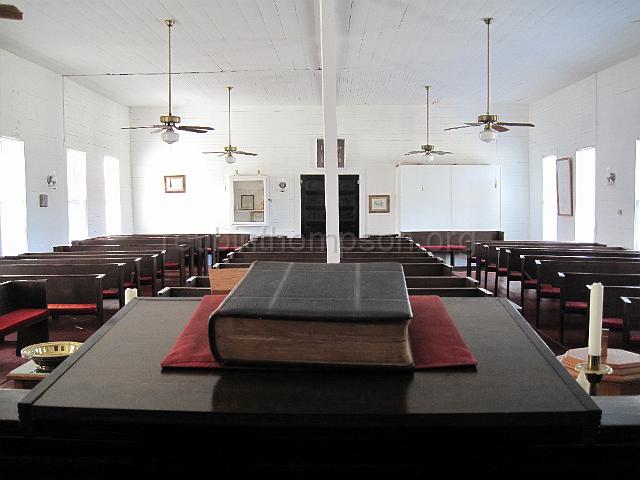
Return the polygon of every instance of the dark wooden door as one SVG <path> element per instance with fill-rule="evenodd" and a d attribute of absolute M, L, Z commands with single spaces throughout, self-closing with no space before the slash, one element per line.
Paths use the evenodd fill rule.
<path fill-rule="evenodd" d="M 324 175 L 301 175 L 301 236 L 307 237 L 326 234 L 325 199 L 325 192 Z M 359 175 L 339 175 L 339 229 L 341 235 L 359 236 Z"/>

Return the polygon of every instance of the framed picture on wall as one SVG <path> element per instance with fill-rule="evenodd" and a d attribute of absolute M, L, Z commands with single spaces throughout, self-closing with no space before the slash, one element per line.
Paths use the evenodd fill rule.
<path fill-rule="evenodd" d="M 369 195 L 369 213 L 390 213 L 390 195 Z"/>
<path fill-rule="evenodd" d="M 324 138 L 316 138 L 316 168 L 324 168 Z M 338 168 L 345 168 L 345 139 L 340 137 L 337 142 Z"/>
<path fill-rule="evenodd" d="M 254 205 L 254 195 L 241 195 L 240 204 L 240 209 L 243 210 L 254 210 L 255 206 Z"/>
<path fill-rule="evenodd" d="M 165 193 L 184 193 L 186 190 L 186 175 L 173 175 L 171 176 L 164 176 L 164 189 Z"/>
<path fill-rule="evenodd" d="M 557 208 L 558 216 L 573 216 L 573 188 L 572 165 L 572 157 L 567 157 L 556 160 L 557 192 Z"/>

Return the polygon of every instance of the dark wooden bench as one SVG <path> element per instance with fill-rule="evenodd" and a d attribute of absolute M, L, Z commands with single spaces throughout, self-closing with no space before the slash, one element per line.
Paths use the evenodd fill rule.
<path fill-rule="evenodd" d="M 450 256 L 450 261 L 453 267 L 456 253 L 463 253 L 467 254 L 467 276 L 471 275 L 469 263 L 471 256 L 469 250 L 469 246 L 470 242 L 479 241 L 504 240 L 504 232 L 500 231 L 490 231 L 479 230 L 477 231 L 423 231 L 401 232 L 401 235 L 409 237 L 423 248 L 434 253 L 448 253 Z"/>
<path fill-rule="evenodd" d="M 34 344 L 49 341 L 48 320 L 50 315 L 47 307 L 46 286 L 46 280 L 18 280 L 14 281 L 3 281 L 0 285 L 0 341 L 6 336 L 17 331 L 16 356 L 20 356 L 22 348 Z"/>
<path fill-rule="evenodd" d="M 636 297 L 640 296 L 640 286 L 627 286 L 603 285 L 602 324 L 603 327 L 611 330 L 618 330 L 622 332 L 623 342 L 625 349 L 628 345 L 628 339 L 630 330 L 626 322 L 624 311 L 624 303 L 621 297 Z M 588 323 L 586 320 L 584 329 L 585 335 L 585 344 L 588 344 Z M 588 300 L 588 312 L 591 306 L 589 293 Z M 592 285 L 586 285 L 590 292 L 591 286 Z"/>
<path fill-rule="evenodd" d="M 514 254 L 509 254 L 510 261 L 515 262 L 515 258 L 519 253 L 520 272 L 517 276 L 507 277 L 508 287 L 512 281 L 521 281 L 521 290 L 520 295 L 521 305 L 524 306 L 525 295 L 525 291 L 531 289 L 536 289 L 538 281 L 536 277 L 537 273 L 537 269 L 536 260 L 548 260 L 569 261 L 590 262 L 594 261 L 607 262 L 623 262 L 640 260 L 640 256 L 636 252 L 620 251 L 598 251 L 594 250 L 584 251 L 565 251 L 561 250 L 555 251 L 545 250 L 541 250 L 542 254 L 521 254 L 532 250 L 524 249 L 517 249 Z"/>
<path fill-rule="evenodd" d="M 625 329 L 623 332 L 623 341 L 626 349 L 632 345 L 640 344 L 640 297 L 623 297 L 621 299 L 623 303 L 623 314 Z"/>
<path fill-rule="evenodd" d="M 96 265 L 96 267 L 106 264 L 125 264 L 122 292 L 118 286 L 109 286 L 111 278 L 105 280 L 106 285 L 103 294 L 105 299 L 121 299 L 121 294 L 124 301 L 124 289 L 129 288 L 136 288 L 139 293 L 141 290 L 141 257 L 97 257 L 93 258 L 89 257 L 78 257 L 74 256 L 68 257 L 40 257 L 36 258 L 31 256 L 29 257 L 15 257 L 7 259 L 6 257 L 0 258 L 0 265 L 18 264 L 33 265 Z M 90 273 L 106 273 L 108 272 L 96 271 Z M 125 305 L 122 302 L 121 307 Z"/>
<path fill-rule="evenodd" d="M 537 273 L 536 304 L 536 326 L 539 326 L 540 308 L 540 303 L 542 298 L 553 299 L 561 298 L 561 278 L 558 274 L 561 272 L 567 273 L 579 272 L 589 274 L 640 274 L 640 262 L 605 262 L 601 261 L 581 262 L 569 261 L 553 259 L 554 260 L 536 260 Z M 564 303 L 561 304 L 561 316 L 565 311 L 581 313 L 587 310 L 586 300 L 576 301 L 570 300 L 568 304 Z"/>
<path fill-rule="evenodd" d="M 222 233 L 216 234 L 217 244 L 217 249 L 215 259 L 216 263 L 220 262 L 224 256 L 250 241 L 250 234 L 246 233 Z"/>
<path fill-rule="evenodd" d="M 194 288 L 200 288 L 205 287 L 210 288 L 210 280 L 209 276 L 193 276 L 189 278 L 188 277 L 187 282 L 187 287 Z M 217 264 L 214 264 L 214 268 L 218 268 L 215 265 Z"/>
<path fill-rule="evenodd" d="M 179 278 L 180 286 L 184 286 L 186 282 L 186 277 L 185 272 L 187 268 L 189 269 L 189 276 L 193 276 L 193 248 L 188 244 L 183 244 L 176 246 L 164 243 L 158 244 L 134 243 L 127 242 L 122 244 L 117 243 L 99 244 L 92 240 L 85 240 L 89 243 L 73 246 L 98 246 L 104 251 L 111 249 L 115 251 L 132 250 L 139 249 L 157 251 L 164 251 L 163 279 L 166 278 L 167 272 L 171 270 L 179 272 Z M 189 266 L 185 259 L 188 259 Z"/>
<path fill-rule="evenodd" d="M 406 278 L 407 288 L 476 288 L 479 286 L 477 281 L 469 277 L 447 276 L 412 276 Z"/>
<path fill-rule="evenodd" d="M 59 263 L 55 264 L 44 263 L 38 264 L 27 264 L 23 263 L 11 264 L 3 264 L 0 260 L 0 275 L 46 275 L 105 274 L 102 281 L 103 287 L 103 299 L 104 297 L 104 291 L 116 291 L 120 309 L 125 306 L 125 277 L 126 263 L 116 263 L 74 264 Z"/>
<path fill-rule="evenodd" d="M 573 248 L 578 248 L 578 246 L 606 246 L 591 243 L 538 241 L 528 240 L 523 241 L 519 240 L 504 240 L 500 241 L 476 242 L 470 243 L 469 248 L 473 252 L 476 257 L 476 272 L 475 277 L 480 281 L 482 272 L 484 269 L 486 278 L 487 271 L 496 271 L 497 267 L 497 251 L 493 250 L 490 251 L 490 247 L 520 247 L 541 248 L 553 248 L 559 246 L 563 246 L 568 249 Z M 488 260 L 488 256 L 493 257 Z"/>
<path fill-rule="evenodd" d="M 211 290 L 209 287 L 205 288 L 199 287 L 166 287 L 159 291 L 159 297 L 203 297 L 211 294 Z"/>
<path fill-rule="evenodd" d="M 135 249 L 130 250 L 124 249 L 113 248 L 113 246 L 85 245 L 80 245 L 76 246 L 53 246 L 53 254 L 63 254 L 86 255 L 93 256 L 97 255 L 110 256 L 118 256 L 122 255 L 127 256 L 134 255 L 143 259 L 141 266 L 142 271 L 141 276 L 141 284 L 152 286 L 152 296 L 156 296 L 157 292 L 160 288 L 164 287 L 165 281 L 165 264 L 166 250 L 162 249 L 139 250 Z M 151 258 L 146 259 L 147 255 Z M 24 255 L 32 255 L 28 253 Z"/>
<path fill-rule="evenodd" d="M 69 275 L 57 274 L 46 275 L 42 274 L 32 275 L 13 275 L 1 274 L 0 282 L 20 280 L 46 280 L 46 292 L 47 308 L 52 316 L 63 315 L 96 315 L 100 323 L 104 323 L 103 296 L 103 284 L 104 274 L 75 274 Z"/>
<path fill-rule="evenodd" d="M 449 288 L 443 287 L 442 288 L 436 287 L 431 288 L 408 288 L 408 294 L 412 296 L 415 295 L 431 295 L 443 297 L 480 297 L 493 296 L 492 293 L 485 289 L 477 287 L 453 287 Z"/>
<path fill-rule="evenodd" d="M 560 281 L 560 342 L 563 343 L 564 339 L 564 324 L 566 313 L 578 313 L 583 314 L 588 311 L 589 290 L 586 286 L 598 282 L 602 283 L 605 286 L 640 286 L 640 273 L 595 273 L 573 272 L 561 272 L 557 275 Z"/>

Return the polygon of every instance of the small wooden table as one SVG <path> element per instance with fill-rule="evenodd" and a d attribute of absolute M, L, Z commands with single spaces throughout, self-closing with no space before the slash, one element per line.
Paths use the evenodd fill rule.
<path fill-rule="evenodd" d="M 19 389 L 33 389 L 39 382 L 47 377 L 49 373 L 39 370 L 36 363 L 31 360 L 11 371 L 7 376 L 8 379 L 13 381 L 14 388 Z"/>

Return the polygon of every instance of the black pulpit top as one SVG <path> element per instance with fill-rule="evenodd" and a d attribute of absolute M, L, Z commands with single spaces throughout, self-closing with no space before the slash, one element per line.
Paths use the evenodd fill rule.
<path fill-rule="evenodd" d="M 487 298 L 444 298 L 444 303 L 465 341 L 478 360 L 478 368 L 439 369 L 406 373 L 370 372 L 297 372 L 273 371 L 161 370 L 160 363 L 198 305 L 199 299 L 135 299 L 90 338 L 79 353 L 69 358 L 19 404 L 21 422 L 33 434 L 52 431 L 52 425 L 69 425 L 76 429 L 94 422 L 116 426 L 123 431 L 133 432 L 140 425 L 159 424 L 167 427 L 191 425 L 248 426 L 333 426 L 364 428 L 409 426 L 413 428 L 450 427 L 515 429 L 532 427 L 548 429 L 551 439 L 553 429 L 574 429 L 577 435 L 588 435 L 596 431 L 600 418 L 599 408 L 567 373 L 543 342 L 505 299 Z M 64 435 L 64 430 L 57 428 L 54 435 Z"/>

